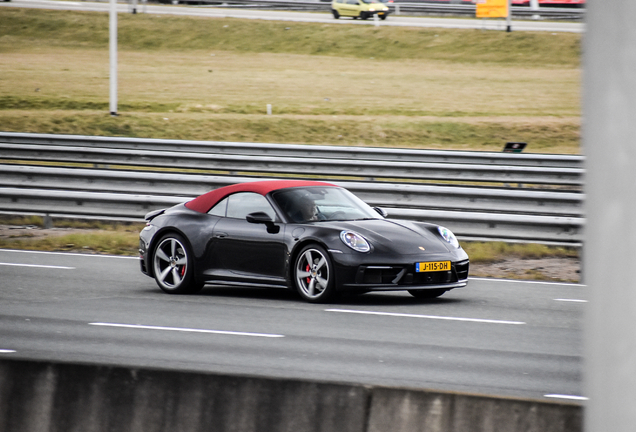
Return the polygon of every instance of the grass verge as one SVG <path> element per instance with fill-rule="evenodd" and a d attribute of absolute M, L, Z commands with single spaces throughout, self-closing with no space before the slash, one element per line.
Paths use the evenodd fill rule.
<path fill-rule="evenodd" d="M 43 218 L 38 216 L 16 217 L 0 216 L 0 248 L 11 249 L 49 251 L 67 251 L 119 255 L 137 255 L 139 240 L 139 232 L 144 227 L 144 223 L 111 223 L 99 221 L 86 221 L 55 219 L 55 229 L 44 229 L 44 223 Z"/>
<path fill-rule="evenodd" d="M 579 258 L 579 252 L 578 248 L 568 247 L 561 247 L 538 244 L 529 244 L 494 242 L 462 242 L 462 246 L 466 251 L 471 259 L 471 263 L 491 263 L 503 260 L 509 258 L 527 259 L 556 258 Z"/>
<path fill-rule="evenodd" d="M 0 248 L 7 249 L 78 252 L 117 255 L 122 255 L 133 256 L 137 255 L 137 250 L 139 242 L 139 231 L 115 230 L 108 230 L 106 231 L 89 231 L 85 233 L 77 233 L 55 236 L 51 236 L 36 238 L 0 238 Z"/>

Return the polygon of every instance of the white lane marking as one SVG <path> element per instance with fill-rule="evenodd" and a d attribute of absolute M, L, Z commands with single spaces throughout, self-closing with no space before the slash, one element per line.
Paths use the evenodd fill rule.
<path fill-rule="evenodd" d="M 485 281 L 494 282 L 505 282 L 510 283 L 529 284 L 552 285 L 566 286 L 571 287 L 586 287 L 586 285 L 574 283 L 556 282 L 537 281 L 527 280 L 503 279 L 495 278 L 469 277 L 469 280 Z"/>
<path fill-rule="evenodd" d="M 10 263 L 1 263 L 0 261 L 0 266 L 8 266 L 29 267 L 37 268 L 56 269 L 62 269 L 73 270 L 76 268 L 74 267 L 59 266 L 49 265 L 36 265 L 32 264 Z"/>
<path fill-rule="evenodd" d="M 489 323 L 498 324 L 523 325 L 526 322 L 515 321 L 495 320 L 470 318 L 456 317 L 436 316 L 412 314 L 365 311 L 356 310 L 336 309 L 327 309 L 324 311 L 331 312 L 351 313 L 358 314 L 362 314 L 386 316 L 414 318 L 420 318 L 442 320 L 447 320 L 469 322 Z"/>
<path fill-rule="evenodd" d="M 571 395 L 551 394 L 547 394 L 543 396 L 547 398 L 552 398 L 565 399 L 572 400 L 585 401 L 589 400 L 589 398 L 581 396 Z"/>
<path fill-rule="evenodd" d="M 577 299 L 572 299 L 556 298 L 558 299 L 554 299 L 554 301 L 566 302 L 570 302 L 587 303 L 588 301 L 589 300 Z"/>
<path fill-rule="evenodd" d="M 0 353 L 13 353 L 17 352 L 15 350 L 5 349 L 0 349 Z"/>
<path fill-rule="evenodd" d="M 40 251 L 22 250 L 4 249 L 0 249 L 0 252 L 26 253 L 35 254 L 59 255 L 66 256 L 94 257 L 99 258 L 107 258 L 130 259 L 139 260 L 139 256 L 129 256 L 107 255 L 95 254 L 83 253 L 61 252 Z"/>
<path fill-rule="evenodd" d="M 170 331 L 189 332 L 198 333 L 221 334 L 226 335 L 249 336 L 256 337 L 279 338 L 285 337 L 285 335 L 242 332 L 214 330 L 188 328 L 170 327 L 158 326 L 138 325 L 124 324 L 110 323 L 90 323 L 88 325 L 99 326 L 140 329 L 157 330 Z"/>

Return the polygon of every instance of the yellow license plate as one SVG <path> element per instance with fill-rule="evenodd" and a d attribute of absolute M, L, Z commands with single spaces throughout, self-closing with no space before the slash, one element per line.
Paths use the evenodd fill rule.
<path fill-rule="evenodd" d="M 416 272 L 425 272 L 446 271 L 451 271 L 451 261 L 439 261 L 437 262 L 420 262 L 415 264 Z"/>

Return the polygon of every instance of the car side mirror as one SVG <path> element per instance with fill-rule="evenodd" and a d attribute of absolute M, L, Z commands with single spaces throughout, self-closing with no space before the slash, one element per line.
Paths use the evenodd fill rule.
<path fill-rule="evenodd" d="M 265 224 L 267 227 L 267 232 L 271 234 L 276 234 L 280 231 L 280 227 L 274 224 L 274 222 L 268 214 L 264 212 L 255 212 L 247 215 L 246 218 L 247 222 L 250 223 Z"/>
<path fill-rule="evenodd" d="M 267 213 L 263 212 L 255 212 L 247 215 L 246 218 L 247 222 L 252 223 L 262 223 L 264 224 L 273 223 L 272 219 Z"/>
<path fill-rule="evenodd" d="M 378 207 L 374 207 L 373 209 L 379 214 L 383 217 L 385 217 L 385 219 L 388 215 L 387 211 L 385 209 Z"/>

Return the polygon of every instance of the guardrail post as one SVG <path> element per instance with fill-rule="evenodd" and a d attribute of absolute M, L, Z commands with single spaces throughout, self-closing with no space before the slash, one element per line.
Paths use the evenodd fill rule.
<path fill-rule="evenodd" d="M 539 11 L 539 5 L 538 0 L 530 0 L 530 6 L 531 10 L 535 11 Z M 535 14 L 531 17 L 536 20 L 540 18 L 540 16 L 539 14 Z"/>
<path fill-rule="evenodd" d="M 117 28 L 118 24 L 117 17 L 117 0 L 110 0 L 109 17 L 109 44 L 110 66 L 110 96 L 109 101 L 110 115 L 114 117 L 117 116 L 117 103 L 118 105 L 117 96 L 118 90 L 117 73 Z"/>
<path fill-rule="evenodd" d="M 51 216 L 49 215 L 51 214 L 45 214 L 44 218 L 43 219 L 43 224 L 45 229 L 51 229 L 53 226 L 53 221 Z"/>
<path fill-rule="evenodd" d="M 395 4 L 395 15 L 400 15 L 400 6 L 399 4 Z"/>
<path fill-rule="evenodd" d="M 511 24 L 512 16 L 512 0 L 508 0 L 508 6 L 507 4 L 508 12 L 506 18 L 506 32 L 511 32 L 512 30 L 512 22 Z"/>

